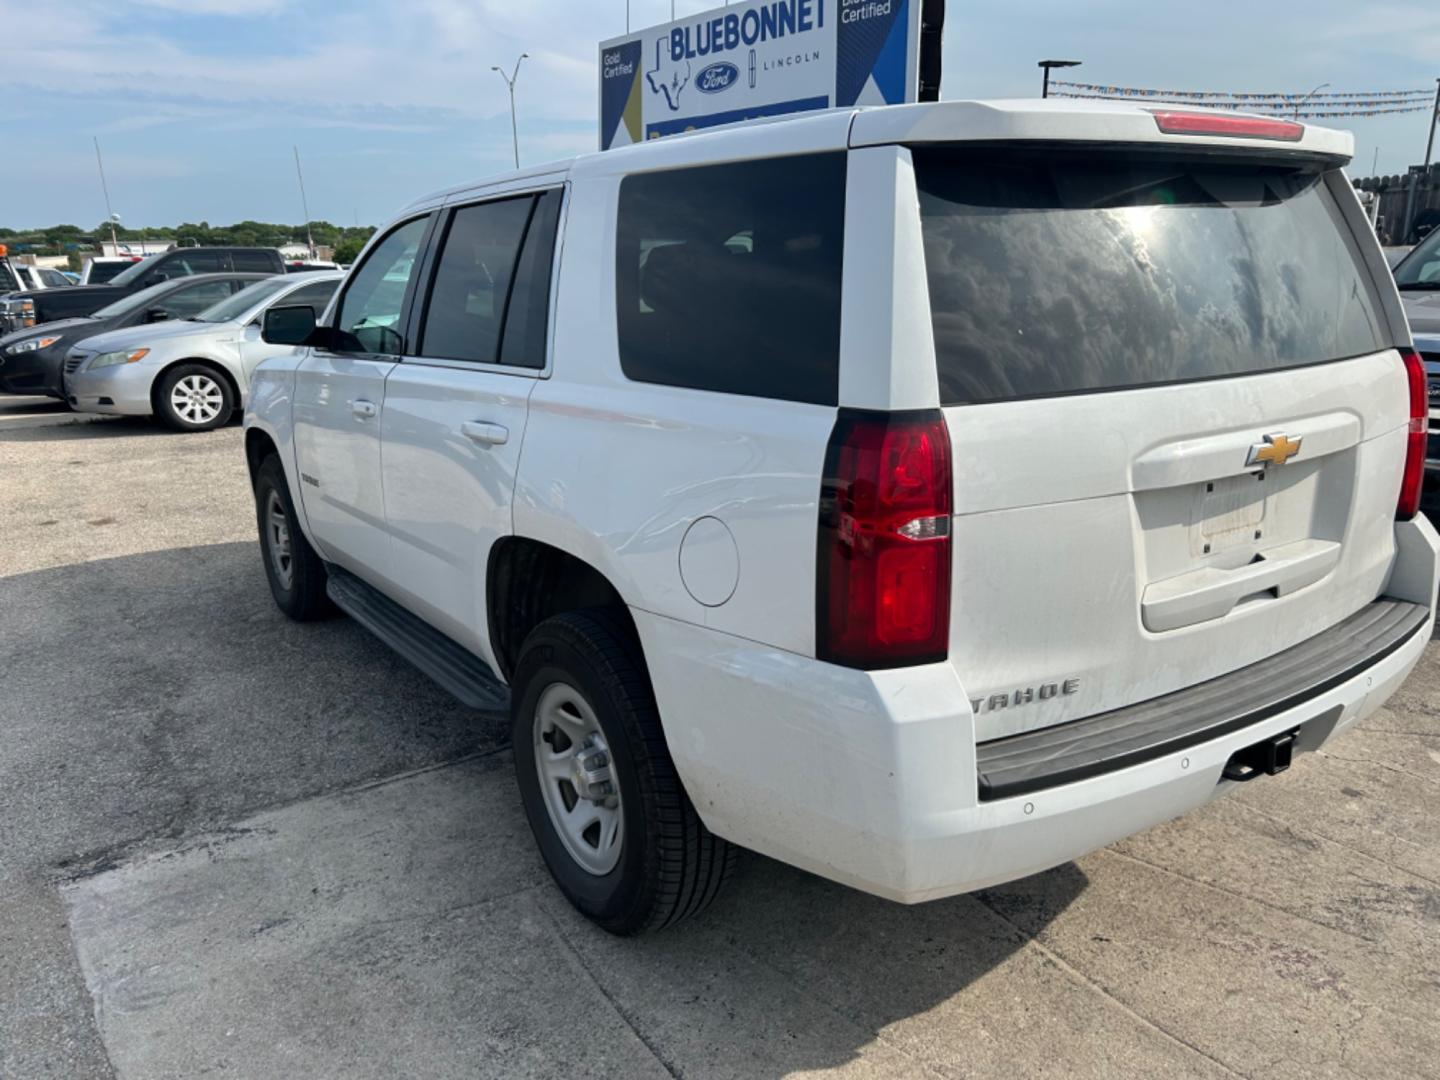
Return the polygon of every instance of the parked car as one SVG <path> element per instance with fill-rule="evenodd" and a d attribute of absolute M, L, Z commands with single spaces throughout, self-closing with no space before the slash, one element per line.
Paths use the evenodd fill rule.
<path fill-rule="evenodd" d="M 333 271 L 270 277 L 253 284 L 184 321 L 152 325 L 137 325 L 90 337 L 69 350 L 65 364 L 65 381 L 69 404 L 78 411 L 117 415 L 155 416 L 171 428 L 182 431 L 206 431 L 229 422 L 235 409 L 243 406 L 254 367 L 267 358 L 292 349 L 261 341 L 260 315 L 276 302 L 324 310 L 343 275 Z"/>
<path fill-rule="evenodd" d="M 1417 334 L 1440 334 L 1440 230 L 1433 231 L 1393 268 L 1393 274 L 1403 300 L 1406 315 L 1413 332 Z"/>
<path fill-rule="evenodd" d="M 993 885 L 1062 863 L 1270 774 L 1376 710 L 1407 676 L 1429 641 L 1440 570 L 1440 538 L 1417 508 L 1426 434 L 1423 377 L 1386 264 L 1346 178 L 1352 136 L 1279 119 L 1099 102 L 934 103 L 823 113 L 636 144 L 422 198 L 374 237 L 318 325 L 310 309 L 270 308 L 265 339 L 300 347 L 259 367 L 252 384 L 245 439 L 269 590 L 284 613 L 304 621 L 335 603 L 468 704 L 509 705 L 520 798 L 550 873 L 578 910 L 619 934 L 666 926 L 711 902 L 741 845 L 881 896 L 910 903 Z"/>
<path fill-rule="evenodd" d="M 1424 506 L 1428 514 L 1440 509 L 1440 331 L 1432 333 L 1417 333 L 1414 337 L 1414 345 L 1425 366 L 1429 425 L 1425 466 L 1426 474 L 1425 481 Z"/>
<path fill-rule="evenodd" d="M 83 265 L 80 284 L 90 285 L 107 283 L 119 274 L 142 260 L 140 256 L 98 256 L 86 258 Z"/>
<path fill-rule="evenodd" d="M 9 254 L 8 245 L 0 244 L 0 294 L 20 289 L 37 291 L 52 288 L 67 288 L 73 285 L 62 273 L 47 267 L 41 267 L 20 261 Z"/>
<path fill-rule="evenodd" d="M 0 392 L 65 398 L 63 369 L 66 353 L 81 341 L 107 331 L 194 316 L 249 285 L 271 275 L 255 273 L 202 274 L 163 282 L 123 296 L 90 315 L 57 321 L 0 336 Z"/>
<path fill-rule="evenodd" d="M 208 248 L 178 248 L 151 256 L 123 271 L 104 285 L 90 285 L 45 292 L 19 291 L 0 299 L 0 332 L 8 332 L 65 318 L 87 315 L 124 296 L 161 282 L 202 273 L 252 272 L 266 274 L 283 273 L 285 266 L 277 249 L 212 247 Z"/>

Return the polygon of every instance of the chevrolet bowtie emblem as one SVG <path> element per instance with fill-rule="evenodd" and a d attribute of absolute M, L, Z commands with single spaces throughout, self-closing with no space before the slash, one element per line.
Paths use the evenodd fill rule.
<path fill-rule="evenodd" d="M 1263 437 L 1264 441 L 1250 446 L 1246 467 L 1258 465 L 1283 465 L 1301 450 L 1302 437 L 1292 438 L 1284 434 L 1268 434 Z"/>

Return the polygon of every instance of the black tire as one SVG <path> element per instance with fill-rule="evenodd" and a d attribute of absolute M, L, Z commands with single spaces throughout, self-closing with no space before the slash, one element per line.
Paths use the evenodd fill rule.
<path fill-rule="evenodd" d="M 638 643 L 624 617 L 605 609 L 560 614 L 536 626 L 523 645 L 512 684 L 512 732 L 517 778 L 527 818 L 542 855 L 559 888 L 580 912 L 612 934 L 633 935 L 670 926 L 707 908 L 735 867 L 737 848 L 706 830 L 680 783 L 664 737 L 657 708 Z M 579 691 L 597 719 L 609 752 L 611 774 L 618 787 L 622 830 L 618 863 L 602 876 L 587 870 L 566 847 L 548 810 L 537 763 L 535 723 L 542 694 L 559 683 Z"/>
<path fill-rule="evenodd" d="M 229 422 L 234 412 L 234 396 L 227 378 L 210 366 L 198 363 L 183 363 L 166 371 L 157 386 L 154 402 L 156 416 L 168 427 L 176 431 L 193 432 L 213 430 Z M 196 389 L 197 399 L 202 395 L 208 403 L 218 392 L 218 409 L 212 414 L 201 414 L 197 411 L 188 416 L 179 411 L 173 399 L 177 387 L 183 383 Z"/>
<path fill-rule="evenodd" d="M 262 558 L 271 592 L 278 607 L 293 621 L 304 622 L 329 616 L 334 610 L 326 592 L 327 571 L 324 563 L 308 542 L 298 523 L 281 461 L 273 453 L 263 460 L 256 474 L 255 497 Z M 277 513 L 283 517 L 288 544 L 288 578 L 281 568 L 287 564 L 286 558 L 277 558 L 277 538 L 272 515 Z"/>

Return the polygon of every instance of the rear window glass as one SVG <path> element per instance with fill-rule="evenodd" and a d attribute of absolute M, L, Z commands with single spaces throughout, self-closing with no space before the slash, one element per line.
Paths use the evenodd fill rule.
<path fill-rule="evenodd" d="M 633 380 L 705 390 L 823 404 L 837 402 L 845 175 L 845 154 L 836 152 L 632 175 L 621 184 L 618 213 L 617 292 L 619 348 L 623 372 Z"/>
<path fill-rule="evenodd" d="M 1362 355 L 1388 347 L 1374 289 L 1337 207 L 1317 171 L 1203 159 L 1177 160 L 1142 154 L 996 149 L 915 149 L 914 153 L 942 403 L 953 405 L 1236 376 Z"/>

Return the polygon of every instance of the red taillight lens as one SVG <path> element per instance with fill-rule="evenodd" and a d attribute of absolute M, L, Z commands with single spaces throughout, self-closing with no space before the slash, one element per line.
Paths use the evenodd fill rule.
<path fill-rule="evenodd" d="M 942 660 L 948 653 L 952 507 L 949 435 L 939 411 L 878 413 L 842 410 L 829 444 L 821 495 L 817 572 L 817 655 L 823 660 L 869 670 Z"/>
<path fill-rule="evenodd" d="M 1428 412 L 1426 374 L 1421 357 L 1415 351 L 1403 351 L 1402 356 L 1406 370 L 1409 398 L 1409 424 L 1407 434 L 1407 452 L 1397 510 L 1397 518 L 1404 521 L 1413 518 L 1419 509 L 1423 488 L 1428 432 Z"/>
<path fill-rule="evenodd" d="M 1167 134 L 1203 135 L 1290 141 L 1299 141 L 1304 135 L 1304 125 L 1289 121 L 1250 116 L 1186 112 L 1167 110 L 1151 110 L 1160 131 Z"/>

